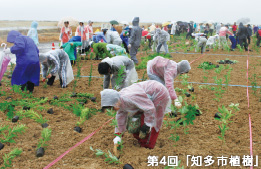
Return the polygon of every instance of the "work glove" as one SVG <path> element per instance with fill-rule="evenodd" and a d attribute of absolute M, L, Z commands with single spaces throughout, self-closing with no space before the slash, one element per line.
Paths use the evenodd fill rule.
<path fill-rule="evenodd" d="M 147 133 L 149 133 L 150 129 L 151 128 L 144 123 L 145 124 L 141 127 L 139 135 L 140 138 L 143 139 L 146 137 Z"/>
<path fill-rule="evenodd" d="M 11 54 L 10 48 L 7 48 L 2 51 L 6 54 Z"/>
<path fill-rule="evenodd" d="M 129 44 L 128 46 L 129 50 L 131 48 L 131 44 Z"/>
<path fill-rule="evenodd" d="M 118 144 L 118 142 L 121 142 L 121 138 L 118 136 L 116 136 L 113 140 L 114 144 Z"/>
<path fill-rule="evenodd" d="M 181 104 L 178 100 L 179 99 L 175 99 L 174 101 L 175 105 L 175 107 L 180 108 L 181 108 L 182 105 Z"/>
<path fill-rule="evenodd" d="M 119 153 L 118 155 L 118 149 L 117 149 L 119 145 L 118 142 L 121 142 L 121 138 L 118 136 L 116 136 L 113 141 L 114 143 L 114 147 L 113 151 L 115 156 L 118 157 Z"/>

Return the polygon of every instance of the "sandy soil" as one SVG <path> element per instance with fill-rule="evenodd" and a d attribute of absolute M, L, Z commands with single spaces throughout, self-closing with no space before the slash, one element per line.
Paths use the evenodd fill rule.
<path fill-rule="evenodd" d="M 216 158 L 222 155 L 228 157 L 232 155 L 237 155 L 242 157 L 249 154 L 249 132 L 248 113 L 251 113 L 252 122 L 253 144 L 253 152 L 255 156 L 261 154 L 260 128 L 261 108 L 259 100 L 260 95 L 256 96 L 252 94 L 252 89 L 249 87 L 250 97 L 250 109 L 247 108 L 246 88 L 242 87 L 228 87 L 220 102 L 214 101 L 215 96 L 213 91 L 205 89 L 200 90 L 198 84 L 192 84 L 195 89 L 196 101 L 203 113 L 202 115 L 197 117 L 193 125 L 189 125 L 189 134 L 185 135 L 182 127 L 176 131 L 181 137 L 174 148 L 174 142 L 169 139 L 173 132 L 170 128 L 163 124 L 155 148 L 151 150 L 139 147 L 136 143 L 132 135 L 127 133 L 124 136 L 124 144 L 123 153 L 120 157 L 121 165 L 116 165 L 105 163 L 103 157 L 96 157 L 94 153 L 89 149 L 91 145 L 95 149 L 109 150 L 112 152 L 113 148 L 114 128 L 109 124 L 80 146 L 73 150 L 51 168 L 75 169 L 84 168 L 96 169 L 105 168 L 122 168 L 123 164 L 129 163 L 136 169 L 152 168 L 147 166 L 147 159 L 149 155 L 159 156 L 159 159 L 164 156 L 178 156 L 184 166 L 186 166 L 186 155 L 205 156 L 209 155 L 213 156 L 216 161 L 210 168 L 218 168 Z M 30 119 L 25 118 L 19 121 L 20 124 L 25 124 L 28 128 L 24 134 L 20 135 L 15 139 L 16 144 L 7 145 L 4 149 L 0 151 L 0 156 L 11 151 L 15 147 L 22 148 L 24 152 L 13 160 L 13 168 L 42 168 L 48 164 L 78 142 L 94 131 L 112 117 L 99 112 L 84 123 L 82 133 L 77 133 L 72 130 L 79 119 L 72 112 L 60 107 L 53 107 L 46 102 L 46 109 L 53 108 L 55 112 L 53 115 L 47 114 L 46 110 L 40 111 L 35 110 L 49 120 L 49 128 L 52 129 L 52 137 L 46 150 L 45 156 L 40 158 L 35 157 L 35 152 L 37 143 L 41 136 L 41 125 Z M 246 85 L 246 62 L 247 58 L 240 56 L 206 55 L 191 65 L 192 69 L 189 73 L 189 82 L 205 82 L 203 76 L 208 77 L 208 83 L 214 83 L 213 76 L 217 76 L 224 79 L 227 70 L 222 71 L 219 76 L 213 70 L 209 70 L 207 75 L 202 69 L 197 68 L 200 63 L 207 61 L 214 63 L 218 60 L 227 58 L 239 61 L 237 64 L 232 65 L 231 80 L 230 84 Z M 219 107 L 223 105 L 227 106 L 231 103 L 240 103 L 240 111 L 231 120 L 234 122 L 229 125 L 230 129 L 226 133 L 226 143 L 224 144 L 217 138 L 220 134 L 218 127 L 220 123 L 213 117 Z M 102 78 L 92 78 L 90 88 L 88 85 L 88 78 L 81 78 L 77 85 L 76 92 L 80 92 L 93 93 L 97 100 L 97 104 L 89 101 L 84 107 L 96 108 L 100 109 L 100 92 L 102 89 Z M 60 89 L 58 80 L 52 87 L 44 88 L 42 83 L 35 90 L 33 97 L 46 97 L 51 98 L 55 95 L 60 96 L 67 92 L 72 92 L 72 82 L 67 89 Z M 250 57 L 249 60 L 250 65 L 249 78 L 256 74 L 258 86 L 261 85 L 260 81 L 261 73 L 260 65 L 261 59 L 257 57 Z M 100 61 L 88 60 L 80 62 L 84 65 L 80 74 L 87 77 L 90 73 L 90 66 L 93 65 L 93 76 L 100 76 L 97 70 L 97 66 Z M 171 54 L 173 60 L 177 61 L 186 59 L 190 62 L 201 56 L 200 54 Z M 16 126 L 7 120 L 4 112 L 0 112 L 0 120 L 2 125 Z M 7 94 L 15 99 L 21 99 L 21 96 L 8 91 Z M 179 116 L 174 118 L 166 117 L 165 121 L 177 120 Z M 214 52 L 210 51 L 209 53 L 228 54 L 227 52 L 223 51 Z M 145 70 L 137 70 L 140 79 Z M 183 88 L 179 82 L 175 82 L 174 87 Z M 3 86 L 2 90 L 6 90 L 6 86 L 7 82 L 2 82 Z M 241 55 L 241 52 L 230 52 L 229 54 Z M 138 58 L 144 57 L 146 53 L 139 53 Z M 2 102 L 8 96 L 1 96 L 0 99 Z M 188 103 L 193 103 L 191 98 L 187 98 Z M 153 168 L 164 168 L 162 165 Z M 0 166 L 4 160 L 0 159 Z M 259 55 L 253 52 L 251 55 Z M 22 107 L 16 107 L 19 111 Z M 229 164 L 225 168 L 231 168 Z M 4 77 L 5 81 L 10 80 Z M 174 81 L 181 81 L 178 78 Z M 244 51 L 242 54 L 247 55 Z M 241 165 L 241 168 L 246 168 Z"/>

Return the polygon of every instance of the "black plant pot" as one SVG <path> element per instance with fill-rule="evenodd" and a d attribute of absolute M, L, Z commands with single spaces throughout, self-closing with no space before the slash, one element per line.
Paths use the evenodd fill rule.
<path fill-rule="evenodd" d="M 188 97 L 192 96 L 188 93 L 186 93 L 184 94 Z"/>
<path fill-rule="evenodd" d="M 217 64 L 215 68 L 219 68 L 219 64 L 218 66 Z"/>
<path fill-rule="evenodd" d="M 40 97 L 41 100 L 44 100 L 46 98 L 44 97 Z"/>
<path fill-rule="evenodd" d="M 30 107 L 25 106 L 24 105 L 23 110 L 30 110 Z"/>
<path fill-rule="evenodd" d="M 175 110 L 173 113 L 173 110 L 170 114 L 170 117 L 177 117 L 177 112 Z"/>
<path fill-rule="evenodd" d="M 197 114 L 196 112 L 196 116 L 200 116 L 201 115 L 200 110 L 196 110 Z"/>
<path fill-rule="evenodd" d="M 230 60 L 224 60 L 225 65 L 226 64 L 230 64 Z"/>
<path fill-rule="evenodd" d="M 96 101 L 96 97 L 92 97 L 90 98 L 92 102 L 95 102 Z"/>
<path fill-rule="evenodd" d="M 48 110 L 47 113 L 50 114 L 54 114 L 54 112 L 52 108 Z"/>
<path fill-rule="evenodd" d="M 0 150 L 2 150 L 4 148 L 4 144 L 0 143 Z"/>
<path fill-rule="evenodd" d="M 194 88 L 192 87 L 193 88 L 189 89 L 190 92 L 194 92 Z"/>
<path fill-rule="evenodd" d="M 12 101 L 12 97 L 6 97 L 6 100 L 11 99 Z"/>
<path fill-rule="evenodd" d="M 44 123 L 40 126 L 42 126 L 42 128 L 47 128 L 49 125 L 46 123 Z"/>
<path fill-rule="evenodd" d="M 58 97 L 56 96 L 53 97 L 54 100 L 58 100 Z"/>
<path fill-rule="evenodd" d="M 44 148 L 40 147 L 41 148 L 37 149 L 36 154 L 37 157 L 43 157 L 44 155 L 44 151 L 45 153 Z"/>
<path fill-rule="evenodd" d="M 177 122 L 182 119 L 180 118 L 175 122 Z M 181 125 L 183 125 L 183 122 L 178 123 Z"/>
<path fill-rule="evenodd" d="M 123 169 L 135 169 L 129 164 L 125 164 L 123 167 Z"/>
<path fill-rule="evenodd" d="M 221 118 L 221 114 L 218 112 L 217 112 L 214 117 L 215 118 L 221 119 L 219 118 Z"/>
<path fill-rule="evenodd" d="M 224 64 L 224 61 L 220 61 L 219 64 Z"/>
<path fill-rule="evenodd" d="M 77 97 L 77 93 L 72 93 L 71 97 Z"/>
<path fill-rule="evenodd" d="M 13 124 L 14 123 L 18 121 L 19 120 L 19 116 L 14 116 L 12 119 Z"/>
<path fill-rule="evenodd" d="M 11 75 L 6 76 L 10 79 L 11 77 L 12 79 L 12 75 Z"/>
<path fill-rule="evenodd" d="M 211 62 L 209 62 L 209 65 L 213 65 L 213 63 Z"/>
<path fill-rule="evenodd" d="M 79 133 L 83 132 L 81 131 L 83 130 L 79 127 L 75 127 L 74 130 L 75 131 Z"/>

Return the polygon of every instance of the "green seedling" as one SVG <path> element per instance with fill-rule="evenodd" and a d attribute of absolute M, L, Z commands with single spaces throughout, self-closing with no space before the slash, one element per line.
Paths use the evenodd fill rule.
<path fill-rule="evenodd" d="M 118 123 L 117 125 L 117 120 L 115 119 L 117 112 L 112 109 L 107 109 L 107 115 L 112 116 L 110 117 L 114 117 L 111 124 L 110 125 L 112 126 L 117 127 Z"/>
<path fill-rule="evenodd" d="M 116 90 L 121 89 L 122 84 L 123 86 L 123 81 L 125 78 L 126 74 L 125 73 L 125 68 L 126 70 L 125 66 L 121 66 L 118 72 L 117 77 L 115 81 L 115 85 L 114 89 Z"/>
<path fill-rule="evenodd" d="M 38 149 L 41 147 L 42 148 L 49 146 L 46 144 L 51 138 L 51 131 L 52 133 L 51 129 L 47 128 L 44 128 L 41 133 L 41 138 L 38 143 L 37 148 Z"/>
<path fill-rule="evenodd" d="M 29 111 L 20 111 L 15 114 L 18 115 L 20 117 L 26 117 L 34 120 L 38 123 L 43 124 L 48 122 L 49 121 L 41 116 L 43 115 L 36 113 L 38 112 L 36 112 L 32 110 L 27 110 Z"/>
<path fill-rule="evenodd" d="M 117 164 L 121 164 L 121 163 L 117 157 L 115 156 L 108 150 L 108 154 L 103 152 L 101 149 L 97 149 L 95 150 L 91 147 L 90 146 L 90 150 L 95 152 L 95 155 L 98 156 L 105 156 L 105 162 L 108 162 L 110 164 L 114 164 L 112 163 Z"/>
<path fill-rule="evenodd" d="M 10 153 L 6 154 L 3 156 L 3 160 L 4 162 L 2 167 L 1 168 L 1 169 L 5 169 L 9 167 L 12 167 L 12 161 L 15 157 L 19 156 L 22 152 L 22 149 L 14 148 L 16 149 L 13 149 Z"/>
<path fill-rule="evenodd" d="M 228 129 L 229 129 L 228 124 L 233 122 L 234 121 L 230 121 L 230 118 L 234 116 L 234 114 L 232 114 L 232 110 L 228 110 L 225 106 L 222 106 L 222 108 L 218 108 L 218 110 L 220 114 L 220 118 L 214 118 L 222 123 L 221 124 L 220 126 L 219 124 L 219 128 L 221 132 L 221 136 L 219 136 L 217 137 L 225 143 L 225 134 Z M 239 107 L 238 109 L 239 104 L 233 104 L 232 102 L 232 104 L 228 106 L 231 108 L 236 112 L 240 110 Z"/>
<path fill-rule="evenodd" d="M 75 124 L 79 127 L 80 126 L 94 114 L 96 113 L 93 112 L 89 110 L 91 109 L 88 108 L 86 108 L 82 110 L 81 113 L 80 117 L 80 121 Z"/>
<path fill-rule="evenodd" d="M 17 137 L 17 134 L 21 134 L 26 131 L 24 130 L 26 129 L 25 125 L 21 124 L 16 126 L 12 128 L 11 129 L 8 125 L 4 126 L 0 126 L 0 136 L 1 134 L 0 142 L 3 143 L 7 143 L 7 142 L 11 143 L 15 143 L 14 138 Z"/>

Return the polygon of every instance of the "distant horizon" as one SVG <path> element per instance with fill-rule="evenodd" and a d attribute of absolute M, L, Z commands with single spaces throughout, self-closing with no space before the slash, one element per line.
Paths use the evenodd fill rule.
<path fill-rule="evenodd" d="M 192 21 L 199 23 L 211 21 L 231 24 L 243 18 L 247 20 L 252 24 L 261 24 L 261 20 L 258 14 L 260 10 L 261 2 L 260 0 L 221 0 L 217 1 L 211 0 L 200 0 L 200 2 L 196 2 L 193 0 L 160 0 L 162 1 L 154 0 L 134 0 L 130 1 L 124 0 L 99 0 L 98 3 L 90 0 L 79 0 L 74 2 L 66 3 L 69 1 L 59 0 L 13 0 L 9 0 L 4 2 L 3 6 L 0 11 L 0 20 L 9 21 L 44 21 L 49 22 L 58 21 L 64 17 L 69 16 L 73 17 L 81 21 L 86 21 L 90 20 L 98 22 L 108 22 L 112 20 L 132 22 L 133 17 L 140 16 L 140 23 L 162 23 L 168 21 L 182 21 L 187 22 Z"/>
<path fill-rule="evenodd" d="M 41 22 L 59 22 L 59 20 L 0 20 L 0 22 L 5 21 L 10 22 L 21 21 L 30 22 L 34 21 Z M 111 21 L 97 21 L 93 20 L 92 22 L 97 23 L 108 23 Z M 139 22 L 142 23 L 152 23 L 161 24 L 164 22 L 153 22 L 145 21 L 143 22 Z M 217 22 L 219 21 L 215 22 L 215 21 L 212 23 L 220 23 L 225 24 L 230 23 L 228 24 L 232 24 L 235 22 Z M 261 25 L 261 24 L 259 24 L 250 22 L 246 24 L 243 25 L 251 24 L 252 25 Z M 203 21 L 201 22 L 193 22 L 196 23 L 208 23 L 208 21 Z M 178 20 L 178 21 L 187 22 L 187 23 L 190 21 L 186 21 Z M 85 21 L 83 21 L 87 23 L 89 21 L 87 20 Z M 239 23 L 240 22 L 237 22 L 237 26 Z M 172 21 L 168 21 L 166 22 L 170 22 Z M 132 21 L 128 22 L 131 23 L 131 22 Z"/>

